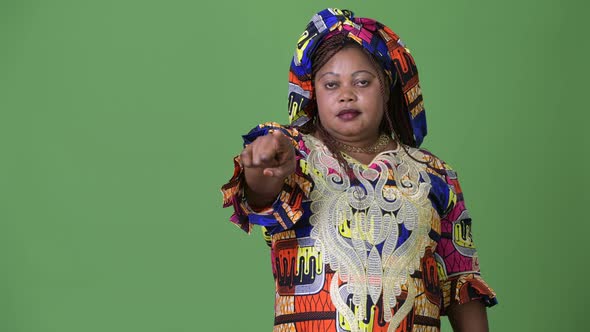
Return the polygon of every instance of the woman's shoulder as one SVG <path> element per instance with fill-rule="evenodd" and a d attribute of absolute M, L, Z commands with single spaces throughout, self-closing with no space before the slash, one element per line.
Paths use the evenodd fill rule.
<path fill-rule="evenodd" d="M 447 162 L 437 155 L 431 151 L 425 148 L 416 148 L 405 145 L 406 149 L 411 156 L 415 159 L 424 163 L 426 170 L 429 174 L 432 174 L 445 179 L 448 175 L 454 176 L 455 170 Z"/>

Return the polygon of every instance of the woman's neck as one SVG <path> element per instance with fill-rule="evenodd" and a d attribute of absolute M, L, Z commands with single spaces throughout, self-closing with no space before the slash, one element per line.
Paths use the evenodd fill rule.
<path fill-rule="evenodd" d="M 397 149 L 397 142 L 393 140 L 390 140 L 388 144 L 380 151 L 372 153 L 363 153 L 348 151 L 342 151 L 359 162 L 365 165 L 367 165 L 371 163 L 377 155 L 385 151 L 389 151 Z"/>
<path fill-rule="evenodd" d="M 361 163 L 367 165 L 381 152 L 386 151 L 395 150 L 398 146 L 396 141 L 391 139 L 389 135 L 385 136 L 385 142 L 380 134 L 375 137 L 376 138 L 361 140 L 343 140 L 328 136 L 326 134 L 316 130 L 311 134 L 315 137 L 321 140 L 326 145 L 331 146 L 341 152 L 343 152 Z"/>

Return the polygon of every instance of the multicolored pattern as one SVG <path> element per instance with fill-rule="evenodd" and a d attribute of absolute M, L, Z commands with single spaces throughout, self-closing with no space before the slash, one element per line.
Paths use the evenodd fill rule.
<path fill-rule="evenodd" d="M 377 58 L 392 82 L 398 81 L 401 85 L 406 109 L 409 115 L 416 147 L 420 145 L 427 133 L 426 119 L 416 64 L 408 49 L 397 35 L 388 27 L 372 19 L 366 18 L 355 18 L 353 12 L 334 8 L 328 8 L 314 15 L 299 39 L 295 53 L 291 64 L 289 76 L 289 120 L 292 125 L 299 126 L 311 119 L 314 94 L 312 83 L 312 56 L 321 42 L 337 33 L 343 33 L 363 47 Z M 395 93 L 392 84 L 390 87 L 391 93 Z"/>
<path fill-rule="evenodd" d="M 479 266 L 471 235 L 471 221 L 466 209 L 456 173 L 445 163 L 427 151 L 415 149 L 415 155 L 431 163 L 420 174 L 420 182 L 428 182 L 430 188 L 427 196 L 431 206 L 432 218 L 418 222 L 428 222 L 427 241 L 419 262 L 407 282 L 401 284 L 395 306 L 391 308 L 383 303 L 383 293 L 376 298 L 369 295 L 363 305 L 357 305 L 358 301 L 348 287 L 349 281 L 340 279 L 335 267 L 326 262 L 326 253 L 322 252 L 317 242 L 319 238 L 313 235 L 311 198 L 316 187 L 313 174 L 322 174 L 309 161 L 313 147 L 309 145 L 310 139 L 296 130 L 273 123 L 267 123 L 254 128 L 244 139 L 246 145 L 270 130 L 281 130 L 291 138 L 296 150 L 299 163 L 295 173 L 287 181 L 278 199 L 268 208 L 258 211 L 251 210 L 243 198 L 243 171 L 239 158 L 235 159 L 236 165 L 234 176 L 222 189 L 225 207 L 231 206 L 235 209 L 231 221 L 249 232 L 254 224 L 262 225 L 271 248 L 271 259 L 276 288 L 275 317 L 275 331 L 398 331 L 440 331 L 440 317 L 451 304 L 479 300 L 490 306 L 496 303 L 495 294 L 479 276 Z M 343 299 L 348 309 L 355 313 L 361 312 L 362 319 L 352 324 L 350 318 L 334 302 L 335 295 Z M 400 224 L 397 230 L 399 238 L 396 248 L 400 248 L 415 231 Z M 382 195 L 387 196 L 388 189 L 394 189 L 399 185 L 393 173 L 398 171 L 391 167 Z M 402 309 L 405 303 L 411 304 L 409 312 L 403 314 L 396 329 L 386 317 L 393 316 Z M 382 156 L 402 157 L 399 150 L 383 152 Z M 404 158 L 404 163 L 416 162 L 409 158 Z M 344 233 L 349 232 L 345 227 L 337 230 Z M 377 169 L 377 165 L 371 164 L 367 168 Z"/>

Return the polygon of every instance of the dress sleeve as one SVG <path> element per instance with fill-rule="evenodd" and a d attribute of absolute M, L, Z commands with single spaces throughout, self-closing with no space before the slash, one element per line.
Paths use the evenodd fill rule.
<path fill-rule="evenodd" d="M 223 207 L 233 207 L 233 213 L 229 220 L 248 233 L 252 231 L 252 226 L 256 224 L 264 227 L 267 233 L 271 234 L 291 228 L 302 216 L 304 212 L 302 202 L 308 196 L 311 189 L 311 183 L 308 177 L 303 174 L 300 165 L 300 161 L 303 157 L 302 147 L 303 141 L 300 133 L 295 129 L 283 126 L 269 121 L 254 128 L 247 134 L 243 136 L 244 146 L 250 144 L 258 137 L 263 136 L 274 130 L 280 130 L 291 139 L 296 152 L 297 165 L 295 173 L 287 178 L 280 193 L 271 205 L 255 210 L 248 205 L 244 193 L 244 170 L 239 155 L 234 158 L 234 173 L 231 179 L 221 189 L 223 196 Z"/>
<path fill-rule="evenodd" d="M 447 185 L 447 189 L 445 202 L 446 208 L 441 217 L 441 237 L 436 249 L 435 256 L 438 266 L 440 283 L 443 296 L 443 305 L 441 314 L 445 316 L 448 306 L 455 303 L 462 304 L 474 300 L 481 300 L 488 307 L 497 304 L 496 294 L 481 277 L 477 252 L 472 237 L 472 221 L 464 202 L 463 195 L 456 173 L 447 163 L 440 162 L 440 171 Z"/>

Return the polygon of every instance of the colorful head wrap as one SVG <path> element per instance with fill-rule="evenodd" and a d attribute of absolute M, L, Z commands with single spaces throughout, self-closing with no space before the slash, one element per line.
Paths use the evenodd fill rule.
<path fill-rule="evenodd" d="M 328 8 L 314 15 L 299 39 L 295 53 L 291 64 L 289 76 L 289 120 L 292 125 L 297 126 L 303 125 L 312 117 L 310 103 L 314 97 L 312 82 L 312 64 L 311 59 L 320 42 L 338 33 L 342 33 L 359 44 L 378 59 L 390 81 L 401 83 L 404 105 L 408 113 L 416 147 L 420 145 L 427 132 L 426 121 L 422 95 L 418 79 L 418 73 L 413 57 L 398 36 L 388 27 L 370 18 L 355 18 L 353 12 L 334 8 Z M 393 83 L 390 87 L 390 93 L 394 93 Z"/>

